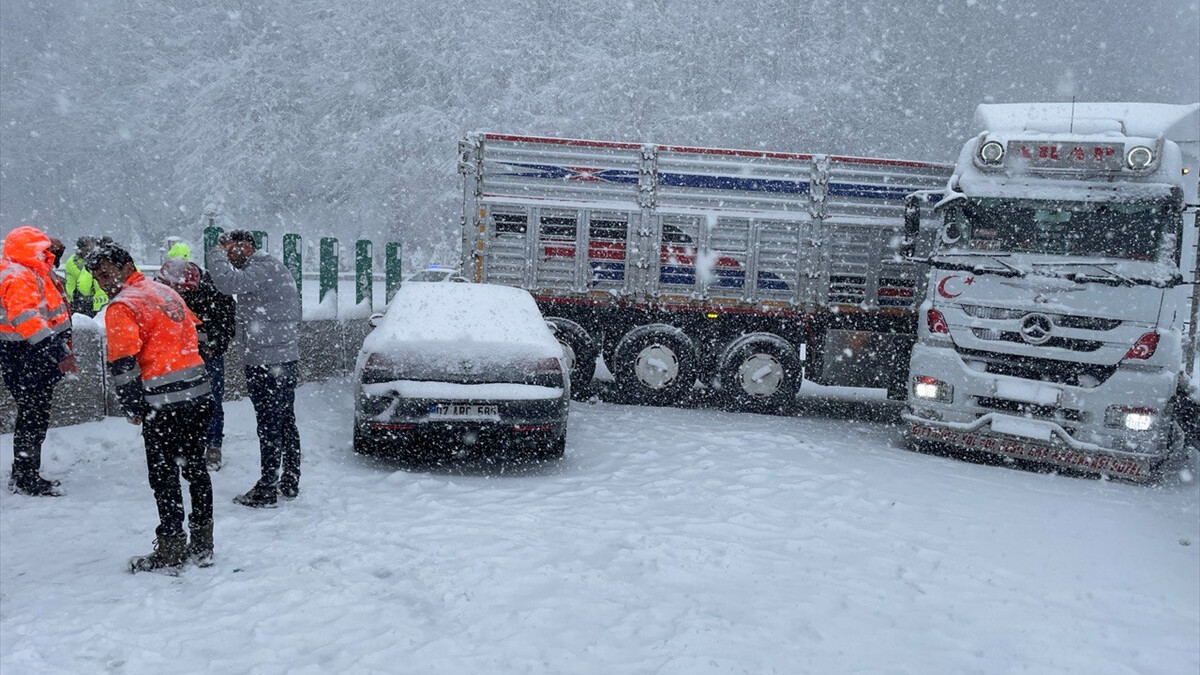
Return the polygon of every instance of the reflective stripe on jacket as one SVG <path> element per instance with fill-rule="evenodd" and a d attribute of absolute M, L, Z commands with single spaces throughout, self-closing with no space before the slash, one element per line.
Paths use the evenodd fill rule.
<path fill-rule="evenodd" d="M 124 411 L 131 417 L 143 417 L 149 410 L 186 402 L 209 395 L 210 387 L 205 367 L 200 355 L 196 326 L 200 323 L 178 294 L 167 286 L 148 279 L 140 272 L 133 272 L 126 281 L 123 288 L 109 304 L 105 317 L 108 367 Z"/>
<path fill-rule="evenodd" d="M 49 238 L 38 229 L 26 226 L 14 229 L 5 239 L 3 253 L 0 257 L 0 340 L 12 342 L 24 342 L 35 345 L 52 336 L 69 330 L 71 326 L 67 304 L 50 274 L 52 264 L 49 259 Z"/>

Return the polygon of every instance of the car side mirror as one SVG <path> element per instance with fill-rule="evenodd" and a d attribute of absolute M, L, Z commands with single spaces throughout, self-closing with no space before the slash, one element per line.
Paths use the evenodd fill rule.
<path fill-rule="evenodd" d="M 368 322 L 371 327 L 378 327 L 380 323 L 384 316 L 382 313 L 374 313 L 369 317 Z"/>

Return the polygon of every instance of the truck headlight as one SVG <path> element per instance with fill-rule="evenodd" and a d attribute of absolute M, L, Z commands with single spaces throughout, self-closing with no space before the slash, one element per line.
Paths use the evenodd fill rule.
<path fill-rule="evenodd" d="M 1143 146 L 1137 146 L 1128 151 L 1126 158 L 1127 166 L 1131 169 L 1138 170 L 1145 169 L 1153 163 L 1154 159 L 1154 153 L 1149 147 Z"/>
<path fill-rule="evenodd" d="M 1132 431 L 1146 431 L 1152 428 L 1157 416 L 1157 411 L 1153 409 L 1144 407 L 1116 406 L 1110 406 L 1106 409 L 1105 418 L 1105 426 L 1115 428 L 1121 428 Z"/>
<path fill-rule="evenodd" d="M 913 393 L 916 398 L 936 401 L 948 403 L 952 402 L 953 396 L 953 389 L 952 385 L 932 377 L 926 376 L 915 376 L 913 386 Z"/>
<path fill-rule="evenodd" d="M 1004 158 L 1005 150 L 1002 144 L 994 140 L 985 143 L 980 147 L 978 155 L 981 162 L 986 165 L 992 166 L 996 166 L 1001 164 Z"/>

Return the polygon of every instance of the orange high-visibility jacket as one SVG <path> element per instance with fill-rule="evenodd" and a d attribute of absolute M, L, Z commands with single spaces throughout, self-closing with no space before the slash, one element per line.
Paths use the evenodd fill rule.
<path fill-rule="evenodd" d="M 105 317 L 109 369 L 126 415 L 141 418 L 147 411 L 146 407 L 159 408 L 189 401 L 209 395 L 210 387 L 204 364 L 199 352 L 196 326 L 200 323 L 178 294 L 167 286 L 148 279 L 138 271 L 129 276 L 120 292 L 110 301 Z"/>
<path fill-rule="evenodd" d="M 49 337 L 71 329 L 70 319 L 67 305 L 51 275 L 52 256 L 49 252 L 50 240 L 44 233 L 33 227 L 23 226 L 15 229 L 5 238 L 3 252 L 0 256 L 0 340 L 36 345 Z"/>

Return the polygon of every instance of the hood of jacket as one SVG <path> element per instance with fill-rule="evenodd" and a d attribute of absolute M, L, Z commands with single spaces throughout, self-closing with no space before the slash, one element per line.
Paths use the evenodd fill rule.
<path fill-rule="evenodd" d="M 51 244 L 49 237 L 44 233 L 36 228 L 29 226 L 22 226 L 15 229 L 8 234 L 4 241 L 2 257 L 4 261 L 16 263 L 29 268 L 43 274 L 47 274 L 52 266 L 52 255 L 49 251 Z"/>

